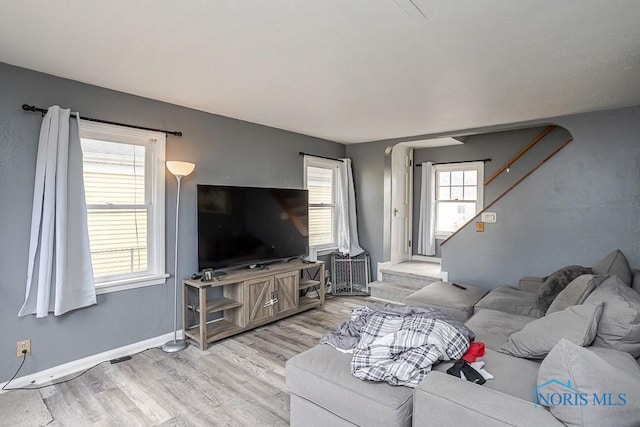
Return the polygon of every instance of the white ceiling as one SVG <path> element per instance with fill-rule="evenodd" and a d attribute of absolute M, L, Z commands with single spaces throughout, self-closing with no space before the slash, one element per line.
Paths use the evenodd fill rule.
<path fill-rule="evenodd" d="M 0 61 L 88 83 L 214 113 L 341 142 L 350 143 L 429 134 L 640 104 L 640 0 L 538 0 L 534 1 L 424 0 L 184 0 L 62 0 L 56 1 L 0 0 Z"/>

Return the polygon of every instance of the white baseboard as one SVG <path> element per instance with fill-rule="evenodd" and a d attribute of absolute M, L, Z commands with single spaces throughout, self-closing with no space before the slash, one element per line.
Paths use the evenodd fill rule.
<path fill-rule="evenodd" d="M 429 256 L 419 255 L 413 255 L 412 254 L 411 259 L 415 261 L 419 261 L 435 263 L 440 264 L 441 262 L 441 258 Z"/>
<path fill-rule="evenodd" d="M 382 275 L 381 270 L 391 266 L 392 265 L 391 261 L 387 261 L 389 262 L 378 262 L 377 265 L 377 271 L 376 280 L 378 281 L 382 281 Z"/>
<path fill-rule="evenodd" d="M 28 386 L 33 387 L 44 385 L 50 382 L 74 373 L 80 372 L 100 363 L 116 358 L 135 354 L 150 348 L 161 346 L 166 342 L 173 339 L 173 331 L 166 334 L 100 353 L 66 363 L 38 372 L 14 379 L 9 386 L 8 390 L 0 391 L 0 394 L 13 388 L 24 387 Z M 178 331 L 178 337 L 183 337 L 183 331 Z M 0 388 L 8 384 L 5 382 L 0 384 Z"/>

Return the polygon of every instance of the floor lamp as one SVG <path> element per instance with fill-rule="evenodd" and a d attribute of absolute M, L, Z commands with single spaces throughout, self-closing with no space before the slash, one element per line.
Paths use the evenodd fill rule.
<path fill-rule="evenodd" d="M 182 178 L 192 173 L 195 167 L 193 163 L 178 161 L 166 161 L 166 168 L 176 177 L 177 181 L 176 209 L 175 224 L 175 242 L 174 265 L 174 338 L 163 345 L 162 350 L 168 353 L 173 353 L 181 351 L 186 348 L 188 344 L 184 339 L 178 340 L 177 337 L 178 296 L 179 280 L 178 267 L 179 215 L 180 194 L 181 182 Z"/>

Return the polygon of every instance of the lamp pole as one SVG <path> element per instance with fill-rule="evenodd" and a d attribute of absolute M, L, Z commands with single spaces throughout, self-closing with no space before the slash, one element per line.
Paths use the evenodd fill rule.
<path fill-rule="evenodd" d="M 174 336 L 173 340 L 167 342 L 163 345 L 162 350 L 168 353 L 175 353 L 183 350 L 187 347 L 188 343 L 183 339 L 178 340 L 177 336 L 178 322 L 178 289 L 179 285 L 178 262 L 179 223 L 179 211 L 181 183 L 183 177 L 189 175 L 195 167 L 195 165 L 187 162 L 167 161 L 167 167 L 171 173 L 175 175 L 177 182 L 176 209 L 175 224 L 174 268 L 174 308 L 173 313 L 174 319 Z"/>

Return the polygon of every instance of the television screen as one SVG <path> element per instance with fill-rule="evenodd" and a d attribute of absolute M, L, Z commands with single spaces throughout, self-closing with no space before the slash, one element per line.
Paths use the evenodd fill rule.
<path fill-rule="evenodd" d="M 308 190 L 208 185 L 197 185 L 198 258 L 200 271 L 207 268 L 218 269 L 233 266 L 243 266 L 306 255 L 308 244 Z"/>

